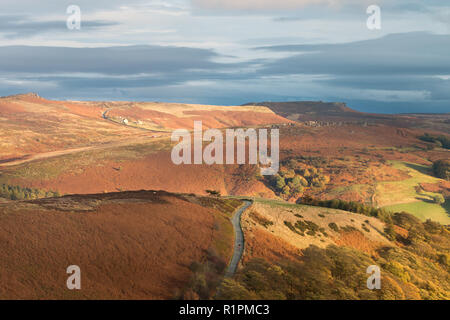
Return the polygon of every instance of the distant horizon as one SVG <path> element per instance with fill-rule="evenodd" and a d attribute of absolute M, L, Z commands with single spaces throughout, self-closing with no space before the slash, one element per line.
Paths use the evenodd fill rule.
<path fill-rule="evenodd" d="M 140 103 L 171 103 L 203 105 L 222 106 L 244 106 L 248 104 L 277 103 L 300 103 L 305 102 L 328 103 L 340 103 L 344 104 L 349 108 L 355 111 L 364 113 L 373 114 L 399 115 L 416 114 L 430 115 L 443 114 L 450 114 L 450 112 L 404 112 L 398 113 L 376 112 L 372 112 L 362 111 L 349 105 L 347 102 L 343 101 L 312 100 L 271 100 L 249 101 L 243 103 L 233 104 L 204 103 L 194 103 L 178 101 L 155 100 L 147 99 L 148 100 L 131 99 L 127 100 L 123 99 L 110 99 L 94 98 L 90 99 L 68 98 L 59 98 L 47 97 L 42 95 L 37 92 L 21 92 L 19 93 L 14 93 L 0 96 L 0 98 L 4 98 L 17 96 L 36 95 L 47 100 L 56 101 L 66 101 L 95 102 L 113 102 L 118 101 Z"/>
<path fill-rule="evenodd" d="M 447 113 L 450 109 L 450 3 L 439 0 L 423 1 L 419 0 L 373 1 L 339 0 L 269 0 L 261 1 L 213 0 L 120 0 L 98 1 L 78 0 L 73 6 L 48 0 L 39 1 L 39 5 L 30 0 L 5 0 L 0 3 L 0 94 L 35 91 L 55 99 L 71 98 L 81 100 L 151 100 L 194 104 L 237 105 L 251 101 L 345 101 L 351 108 L 363 112 L 390 114 L 407 113 Z"/>

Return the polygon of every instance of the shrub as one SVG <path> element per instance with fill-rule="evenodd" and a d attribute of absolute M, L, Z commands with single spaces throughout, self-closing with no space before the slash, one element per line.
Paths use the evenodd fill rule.
<path fill-rule="evenodd" d="M 328 200 L 320 200 L 314 199 L 309 196 L 303 196 L 305 197 L 297 199 L 297 203 L 302 204 L 339 209 L 351 212 L 377 217 L 385 222 L 391 222 L 391 214 L 383 209 L 379 208 L 376 208 L 352 201 L 348 202 L 343 200 L 338 199 Z"/>
<path fill-rule="evenodd" d="M 301 235 L 304 235 L 302 234 L 296 230 L 296 229 L 292 224 L 291 222 L 285 221 L 284 222 L 284 223 L 291 231 Z"/>
<path fill-rule="evenodd" d="M 362 229 L 367 232 L 370 232 L 370 228 L 369 230 L 366 225 L 363 223 L 362 225 Z"/>
<path fill-rule="evenodd" d="M 396 240 L 396 235 L 397 235 L 394 229 L 394 228 L 393 224 L 388 224 L 384 230 L 386 237 L 392 241 Z"/>
<path fill-rule="evenodd" d="M 61 196 L 59 192 L 55 191 L 46 191 L 38 189 L 3 184 L 0 188 L 0 197 L 12 200 L 30 200 L 44 198 L 57 197 Z"/>
<path fill-rule="evenodd" d="M 296 222 L 295 227 L 295 228 L 299 229 L 302 233 L 306 231 L 308 235 L 315 235 L 316 232 L 319 231 L 319 226 L 313 222 L 311 221 L 302 221 L 300 220 Z"/>
<path fill-rule="evenodd" d="M 250 217 L 255 221 L 264 227 L 267 228 L 272 225 L 273 225 L 273 222 L 260 215 L 259 213 L 255 211 L 251 211 L 249 214 Z"/>
<path fill-rule="evenodd" d="M 222 196 L 221 195 L 220 191 L 214 190 L 206 190 L 206 192 L 212 196 L 218 197 Z"/>
<path fill-rule="evenodd" d="M 450 149 L 450 138 L 446 136 L 442 135 L 437 136 L 433 136 L 427 133 L 426 132 L 423 136 L 417 137 L 421 140 L 427 142 L 434 143 L 436 146 L 445 148 L 446 149 Z"/>
<path fill-rule="evenodd" d="M 442 194 L 438 194 L 436 195 L 435 195 L 432 197 L 434 202 L 438 204 L 444 204 L 445 202 L 445 200 Z"/>
<path fill-rule="evenodd" d="M 329 228 L 336 232 L 340 231 L 339 230 L 339 228 L 336 223 L 333 222 L 328 224 Z"/>
<path fill-rule="evenodd" d="M 433 172 L 437 177 L 450 181 L 450 160 L 439 160 L 434 162 L 432 168 Z"/>
<path fill-rule="evenodd" d="M 401 279 L 404 282 L 408 282 L 412 279 L 411 278 L 409 274 L 401 264 L 395 261 L 391 262 L 390 262 L 385 265 L 384 264 L 384 268 Z"/>
<path fill-rule="evenodd" d="M 450 262 L 449 255 L 447 254 L 440 254 L 438 257 L 438 262 L 445 266 L 445 267 L 449 267 L 450 266 Z"/>
<path fill-rule="evenodd" d="M 285 178 L 281 177 L 282 176 L 277 176 L 276 179 L 276 185 L 275 185 L 277 190 L 282 190 L 286 185 Z"/>

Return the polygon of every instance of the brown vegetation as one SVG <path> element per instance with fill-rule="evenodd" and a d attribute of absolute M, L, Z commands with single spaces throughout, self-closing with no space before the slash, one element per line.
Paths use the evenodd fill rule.
<path fill-rule="evenodd" d="M 405 213 L 398 213 L 392 216 L 393 224 L 383 229 L 383 224 L 377 219 L 343 212 L 338 215 L 331 211 L 323 213 L 320 219 L 315 219 L 315 208 L 291 205 L 286 203 L 265 201 L 265 204 L 257 203 L 253 209 L 275 224 L 267 229 L 249 219 L 245 220 L 246 237 L 250 239 L 247 245 L 250 249 L 245 252 L 244 265 L 233 280 L 224 280 L 218 290 L 217 297 L 223 299 L 298 299 L 303 300 L 336 299 L 340 300 L 365 299 L 399 300 L 406 299 L 426 299 L 449 300 L 450 286 L 448 275 L 449 265 L 450 236 L 448 229 L 437 223 L 429 221 L 422 223 L 417 218 Z M 371 264 L 381 267 L 381 290 L 369 290 L 366 285 L 368 277 L 366 270 Z M 334 243 L 324 243 L 320 246 L 316 245 L 315 239 L 320 238 L 324 231 L 329 234 Z M 301 234 L 302 227 L 320 226 L 315 235 L 307 237 Z M 295 226 L 293 222 L 288 222 L 289 214 L 303 222 L 299 227 Z M 327 229 L 319 224 L 322 219 L 329 223 Z M 286 252 L 286 248 L 301 248 L 301 253 L 294 249 Z M 298 242 L 298 237 L 306 242 Z M 290 238 L 285 237 L 287 231 Z M 285 221 L 284 227 L 280 221 Z"/>
<path fill-rule="evenodd" d="M 190 266 L 192 262 L 205 260 L 209 249 L 220 251 L 216 246 L 216 233 L 221 232 L 220 215 L 231 213 L 223 210 L 227 207 L 216 205 L 227 201 L 217 199 L 213 208 L 206 202 L 199 199 L 173 195 L 165 192 L 147 191 L 85 196 L 70 196 L 10 204 L 0 204 L 0 283 L 0 294 L 2 298 L 19 299 L 169 299 L 185 288 L 191 275 Z M 66 268 L 70 265 L 77 265 L 81 267 L 82 291 L 71 291 L 66 288 Z M 231 248 L 232 236 L 227 232 L 221 241 L 228 239 Z M 232 253 L 227 250 L 227 256 L 222 257 L 226 262 Z M 237 205 L 233 203 L 231 210 Z"/>

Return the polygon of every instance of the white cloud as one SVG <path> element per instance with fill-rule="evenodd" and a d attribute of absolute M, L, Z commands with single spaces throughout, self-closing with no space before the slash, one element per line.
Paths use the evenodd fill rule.
<path fill-rule="evenodd" d="M 359 4 L 364 5 L 369 3 L 371 1 L 365 0 L 191 0 L 194 7 L 211 10 L 287 10 L 300 8 L 311 5 L 325 5 L 333 7 L 336 7 L 349 4 Z"/>

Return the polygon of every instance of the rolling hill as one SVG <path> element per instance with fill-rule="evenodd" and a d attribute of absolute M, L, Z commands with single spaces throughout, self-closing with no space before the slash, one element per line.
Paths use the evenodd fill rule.
<path fill-rule="evenodd" d="M 169 135 L 173 129 L 192 129 L 194 120 L 202 120 L 205 128 L 220 128 L 238 126 L 244 127 L 278 123 L 285 123 L 290 121 L 275 114 L 266 107 L 248 107 L 244 108 L 235 106 L 229 107 L 160 103 L 77 101 L 54 101 L 43 98 L 33 93 L 28 93 L 4 97 L 0 97 L 0 147 L 2 151 L 0 155 L 0 163 L 5 163 L 37 154 L 65 150 L 75 150 L 88 147 L 98 147 L 107 144 L 131 143 L 135 141 L 150 140 Z"/>
<path fill-rule="evenodd" d="M 243 221 L 243 227 L 246 240 L 246 247 L 243 266 L 234 279 L 225 279 L 218 290 L 217 297 L 221 299 L 279 299 L 318 300 L 322 299 L 341 300 L 370 300 L 437 299 L 448 300 L 450 291 L 449 264 L 450 235 L 449 229 L 430 221 L 423 223 L 409 214 L 396 214 L 386 219 L 377 218 L 333 209 L 291 204 L 285 202 L 257 199 L 252 207 L 246 211 Z M 366 272 L 367 268 L 374 265 L 381 269 L 381 290 L 368 290 L 366 283 L 369 276 Z"/>
<path fill-rule="evenodd" d="M 22 202 L 0 204 L 0 283 L 0 297 L 10 299 L 171 299 L 181 296 L 186 292 L 192 273 L 190 268 L 193 263 L 208 263 L 222 271 L 232 254 L 233 233 L 229 218 L 234 209 L 242 203 L 237 200 L 215 199 L 173 194 L 160 191 L 142 191 L 106 194 L 69 196 Z M 81 268 L 82 290 L 69 291 L 66 287 L 66 268 L 71 265 L 77 265 Z"/>
<path fill-rule="evenodd" d="M 0 258 L 3 264 L 0 273 L 0 295 L 9 299 L 297 299 L 449 299 L 448 255 L 450 244 L 449 229 L 430 221 L 423 223 L 409 214 L 396 214 L 389 218 L 374 217 L 338 210 L 257 198 L 243 214 L 242 223 L 245 240 L 244 255 L 237 274 L 233 277 L 224 277 L 225 268 L 231 257 L 233 248 L 233 231 L 230 220 L 232 214 L 243 202 L 237 198 L 202 197 L 191 194 L 175 194 L 162 191 L 139 191 L 104 194 L 76 195 L 0 204 Z M 382 290 L 370 291 L 365 286 L 367 277 L 366 270 L 369 265 L 378 265 L 382 270 Z M 66 289 L 66 268 L 70 265 L 80 266 L 82 291 L 70 291 Z"/>
<path fill-rule="evenodd" d="M 450 183 L 434 173 L 433 164 L 449 158 L 449 150 L 441 141 L 448 139 L 447 115 L 374 115 L 354 111 L 342 103 L 302 102 L 252 104 L 245 106 L 214 106 L 152 102 L 51 101 L 32 93 L 0 98 L 0 260 L 4 263 L 0 268 L 0 295 L 12 298 L 87 299 L 205 299 L 220 298 L 243 299 L 449 299 L 448 256 L 450 251 L 448 231 Z M 226 129 L 234 127 L 280 129 L 280 170 L 275 176 L 260 176 L 258 165 L 176 165 L 172 163 L 170 133 L 177 128 L 192 129 L 194 120 L 202 120 L 204 128 Z M 229 219 L 243 197 L 253 197 L 255 203 L 241 216 L 246 248 L 238 272 L 233 278 L 223 279 L 223 271 L 232 253 L 233 233 Z M 378 293 L 363 289 L 366 278 L 365 267 L 378 264 L 382 269 L 385 287 Z M 65 291 L 66 267 L 73 264 L 80 265 L 83 271 L 83 292 Z M 342 210 L 317 206 L 334 200 Z M 368 215 L 354 213 L 364 206 L 370 209 Z M 206 189 L 222 196 L 205 198 Z"/>
<path fill-rule="evenodd" d="M 39 189 L 34 193 L 45 194 L 55 192 L 66 194 L 113 192 L 130 190 L 153 189 L 189 193 L 204 194 L 206 189 L 217 190 L 223 195 L 241 195 L 283 199 L 295 202 L 301 194 L 278 190 L 270 179 L 261 179 L 254 173 L 259 169 L 235 165 L 173 165 L 170 152 L 173 145 L 169 138 L 171 130 L 179 125 L 190 129 L 194 120 L 202 120 L 206 126 L 222 128 L 233 126 L 279 128 L 281 170 L 296 170 L 321 171 L 322 182 L 314 182 L 312 177 L 302 193 L 321 199 L 338 199 L 360 202 L 383 207 L 409 211 L 424 220 L 431 218 L 445 224 L 449 222 L 448 201 L 443 205 L 431 203 L 432 196 L 440 193 L 446 197 L 450 189 L 448 183 L 433 176 L 431 168 L 434 161 L 449 158 L 448 150 L 419 138 L 427 131 L 411 127 L 400 127 L 391 123 L 360 121 L 366 114 L 356 112 L 340 103 L 277 103 L 276 106 L 286 106 L 287 113 L 275 115 L 278 109 L 269 104 L 274 111 L 262 106 L 222 107 L 158 103 L 106 102 L 60 102 L 47 100 L 33 94 L 1 98 L 14 107 L 1 108 L 5 117 L 16 118 L 19 123 L 3 120 L 6 125 L 0 141 L 5 147 L 0 159 L 0 184 L 12 188 L 16 187 Z M 310 118 L 315 120 L 293 122 L 283 118 L 299 108 L 301 120 Z M 328 114 L 343 117 L 347 121 L 317 121 Z M 60 117 L 49 126 L 48 113 Z M 20 147 L 22 151 L 15 154 L 8 146 Z M 297 169 L 290 168 L 290 163 L 298 163 Z M 9 113 L 12 109 L 25 114 Z M 376 115 L 381 118 L 392 115 Z"/>

